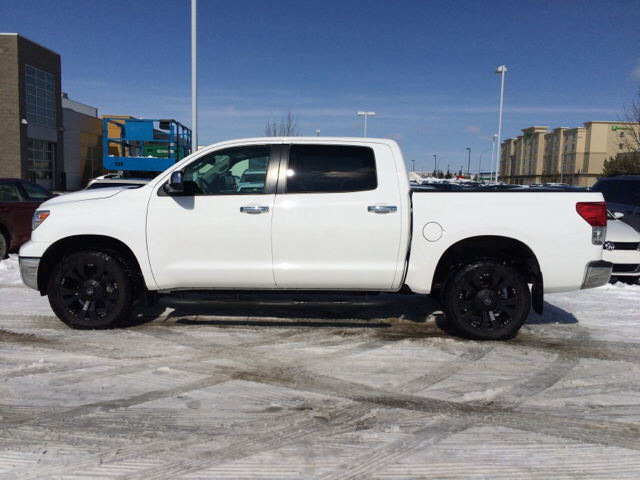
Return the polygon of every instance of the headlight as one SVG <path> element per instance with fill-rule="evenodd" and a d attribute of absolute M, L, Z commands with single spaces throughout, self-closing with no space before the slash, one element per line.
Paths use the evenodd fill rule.
<path fill-rule="evenodd" d="M 44 210 L 39 210 L 34 213 L 32 221 L 32 230 L 35 230 L 41 223 L 45 221 L 48 216 L 50 215 L 50 211 Z"/>

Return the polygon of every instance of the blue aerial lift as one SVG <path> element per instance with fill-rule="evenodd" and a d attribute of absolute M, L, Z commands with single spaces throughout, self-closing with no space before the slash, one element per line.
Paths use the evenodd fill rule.
<path fill-rule="evenodd" d="M 103 117 L 103 165 L 105 169 L 127 172 L 162 172 L 192 152 L 192 139 L 191 130 L 173 119 L 139 119 L 127 117 Z"/>

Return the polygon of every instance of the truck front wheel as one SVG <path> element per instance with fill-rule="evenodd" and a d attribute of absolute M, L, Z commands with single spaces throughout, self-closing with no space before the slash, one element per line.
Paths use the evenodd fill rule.
<path fill-rule="evenodd" d="M 531 296 L 527 282 L 520 273 L 508 265 L 493 260 L 481 260 L 470 264 L 458 271 L 446 282 L 443 294 L 443 309 L 445 314 L 459 332 L 468 337 L 480 340 L 501 340 L 513 337 L 518 331 L 527 319 L 531 306 Z"/>
<path fill-rule="evenodd" d="M 77 329 L 102 329 L 113 328 L 128 317 L 134 305 L 134 284 L 129 270 L 124 262 L 118 256 L 96 251 L 82 251 L 65 256 L 53 270 L 48 286 L 48 294 L 49 302 L 54 312 L 65 324 Z"/>

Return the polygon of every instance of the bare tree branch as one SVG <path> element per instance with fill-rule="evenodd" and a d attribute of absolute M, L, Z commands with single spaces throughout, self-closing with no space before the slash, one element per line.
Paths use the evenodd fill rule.
<path fill-rule="evenodd" d="M 622 112 L 622 117 L 621 122 L 625 124 L 626 129 L 621 132 L 623 135 L 620 140 L 621 140 L 627 153 L 632 153 L 628 156 L 636 157 L 640 156 L 640 87 L 639 85 L 636 98 L 631 102 L 630 106 L 624 106 Z"/>
<path fill-rule="evenodd" d="M 622 112 L 622 118 L 618 117 L 618 120 L 624 125 L 621 127 L 613 127 L 620 130 L 619 141 L 623 151 L 605 161 L 603 167 L 602 176 L 626 174 L 636 174 L 640 173 L 640 88 L 639 86 L 636 98 L 631 102 L 630 106 L 624 106 Z"/>
<path fill-rule="evenodd" d="M 279 124 L 277 124 L 275 118 L 272 122 L 269 118 L 264 129 L 265 136 L 300 136 L 301 134 L 298 124 L 298 117 L 293 115 L 290 109 L 288 109 L 287 113 L 282 117 Z"/>

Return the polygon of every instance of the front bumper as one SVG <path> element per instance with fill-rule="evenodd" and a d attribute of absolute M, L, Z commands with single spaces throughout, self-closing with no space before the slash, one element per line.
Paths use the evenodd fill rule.
<path fill-rule="evenodd" d="M 37 280 L 38 276 L 38 269 L 40 261 L 40 258 L 26 257 L 19 257 L 20 274 L 23 282 L 26 286 L 33 289 L 38 290 L 38 284 Z"/>
<path fill-rule="evenodd" d="M 602 286 L 607 284 L 611 276 L 613 263 L 601 260 L 600 261 L 592 262 L 587 265 L 584 280 L 581 289 L 587 289 Z"/>

